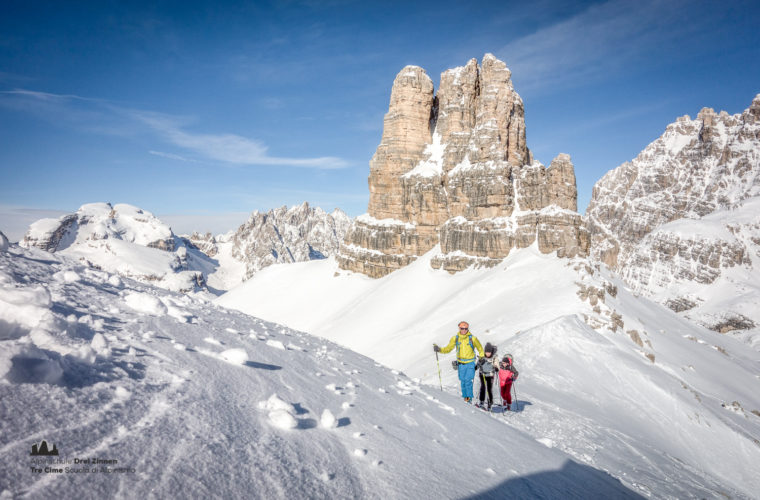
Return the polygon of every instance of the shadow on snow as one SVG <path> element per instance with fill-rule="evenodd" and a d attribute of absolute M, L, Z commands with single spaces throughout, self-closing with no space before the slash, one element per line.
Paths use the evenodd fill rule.
<path fill-rule="evenodd" d="M 509 479 L 494 487 L 482 492 L 464 498 L 476 500 L 511 498 L 556 499 L 601 499 L 640 499 L 644 497 L 629 489 L 617 479 L 607 473 L 568 459 L 560 470 L 546 471 Z"/>

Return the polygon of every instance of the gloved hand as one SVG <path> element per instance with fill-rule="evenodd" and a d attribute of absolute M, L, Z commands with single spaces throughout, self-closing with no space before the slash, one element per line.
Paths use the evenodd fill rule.
<path fill-rule="evenodd" d="M 478 364 L 479 366 L 483 366 L 485 363 L 485 358 L 482 358 L 482 357 L 478 359 Z"/>
<path fill-rule="evenodd" d="M 433 344 L 433 348 L 434 352 L 440 352 L 440 348 L 437 344 Z"/>

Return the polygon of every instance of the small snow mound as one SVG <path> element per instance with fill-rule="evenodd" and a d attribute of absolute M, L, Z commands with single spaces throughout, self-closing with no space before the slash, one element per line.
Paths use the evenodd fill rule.
<path fill-rule="evenodd" d="M 107 340 L 105 338 L 102 333 L 96 333 L 93 337 L 90 343 L 91 348 L 99 355 L 106 357 L 109 353 Z"/>
<path fill-rule="evenodd" d="M 239 331 L 233 328 L 228 328 L 230 327 L 226 328 L 225 327 L 225 331 L 229 333 L 236 334 L 240 333 Z"/>
<path fill-rule="evenodd" d="M 85 364 L 89 365 L 93 365 L 97 359 L 97 355 L 91 346 L 87 345 L 82 345 L 79 349 L 71 354 L 74 358 Z"/>
<path fill-rule="evenodd" d="M 284 410 L 275 410 L 270 412 L 268 416 L 270 423 L 274 426 L 281 429 L 292 429 L 297 427 L 298 423 L 296 419 L 291 414 Z"/>
<path fill-rule="evenodd" d="M 367 455 L 367 451 L 366 449 L 362 449 L 358 448 L 354 450 L 353 454 L 358 457 L 362 457 Z"/>
<path fill-rule="evenodd" d="M 219 356 L 225 361 L 232 364 L 242 365 L 246 363 L 249 359 L 247 352 L 241 348 L 233 348 L 222 352 Z"/>
<path fill-rule="evenodd" d="M 117 386 L 114 391 L 114 396 L 119 400 L 125 400 L 130 398 L 132 393 L 128 390 L 121 386 Z"/>
<path fill-rule="evenodd" d="M 287 350 L 285 346 L 282 342 L 277 340 L 270 339 L 266 341 L 266 345 L 279 349 L 283 350 Z"/>
<path fill-rule="evenodd" d="M 535 440 L 549 448 L 554 448 L 555 444 L 553 440 L 548 438 L 539 438 Z"/>
<path fill-rule="evenodd" d="M 157 316 L 165 315 L 168 311 L 167 307 L 155 296 L 139 292 L 131 292 L 126 296 L 124 300 L 127 305 L 134 310 L 142 313 Z"/>
<path fill-rule="evenodd" d="M 190 323 L 193 318 L 193 315 L 184 310 L 173 305 L 165 300 L 161 300 L 165 305 L 167 309 L 167 314 L 171 317 L 175 318 L 178 322 L 185 323 Z"/>
<path fill-rule="evenodd" d="M 325 409 L 322 413 L 320 420 L 321 427 L 329 429 L 329 428 L 333 428 L 337 427 L 337 419 L 329 409 Z"/>
<path fill-rule="evenodd" d="M 81 276 L 77 273 L 71 270 L 67 270 L 63 271 L 60 271 L 54 274 L 53 276 L 57 281 L 67 283 L 72 283 L 77 282 L 82 280 Z"/>
<path fill-rule="evenodd" d="M 207 337 L 203 339 L 204 341 L 210 344 L 221 346 L 222 344 L 220 341 L 214 338 L 210 337 Z"/>
<path fill-rule="evenodd" d="M 279 398 L 276 394 L 272 394 L 266 401 L 260 401 L 257 406 L 261 409 L 273 411 L 276 410 L 281 410 L 285 411 L 289 413 L 293 413 L 294 409 L 292 405 Z"/>
<path fill-rule="evenodd" d="M 123 287 L 123 283 L 119 276 L 116 275 L 112 275 L 108 278 L 107 283 L 114 287 L 119 288 Z"/>

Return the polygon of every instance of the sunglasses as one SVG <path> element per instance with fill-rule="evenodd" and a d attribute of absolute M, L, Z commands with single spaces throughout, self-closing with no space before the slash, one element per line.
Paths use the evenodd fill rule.
<path fill-rule="evenodd" d="M 460 327 L 459 329 L 463 331 L 469 330 L 467 329 L 469 328 L 464 328 Z"/>

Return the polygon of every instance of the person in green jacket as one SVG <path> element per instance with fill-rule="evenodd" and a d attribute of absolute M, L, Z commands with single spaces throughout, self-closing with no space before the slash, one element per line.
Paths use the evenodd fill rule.
<path fill-rule="evenodd" d="M 459 329 L 458 333 L 453 336 L 447 346 L 440 348 L 437 344 L 433 344 L 433 348 L 435 352 L 447 353 L 457 348 L 457 365 L 461 388 L 461 392 L 465 402 L 470 402 L 473 397 L 473 382 L 475 371 L 476 350 L 482 358 L 484 353 L 481 343 L 469 330 L 469 324 L 463 321 L 458 324 Z"/>

